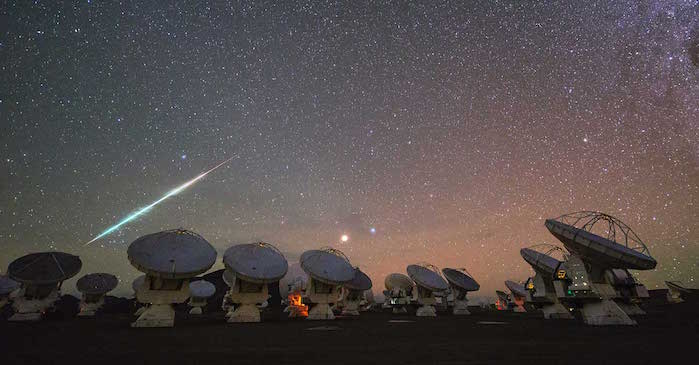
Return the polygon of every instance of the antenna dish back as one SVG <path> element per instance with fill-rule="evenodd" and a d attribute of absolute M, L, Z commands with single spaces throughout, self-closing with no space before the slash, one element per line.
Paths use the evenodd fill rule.
<path fill-rule="evenodd" d="M 49 285 L 64 281 L 76 275 L 82 267 L 82 263 L 79 257 L 69 254 L 61 252 L 42 252 L 29 254 L 14 260 L 8 267 L 8 276 L 12 279 L 18 282 L 30 285 Z"/>
<path fill-rule="evenodd" d="M 364 291 L 368 290 L 372 288 L 372 282 L 370 278 L 363 272 L 359 268 L 355 268 L 355 273 L 354 277 L 351 281 L 344 284 L 343 286 L 349 290 Z"/>
<path fill-rule="evenodd" d="M 583 211 L 564 215 L 554 219 L 547 219 L 545 223 L 548 230 L 565 245 L 568 250 L 580 256 L 583 260 L 610 268 L 618 268 L 642 270 L 649 270 L 655 268 L 657 264 L 656 260 L 651 257 L 647 247 L 630 227 L 618 219 L 604 213 L 589 211 Z"/>
<path fill-rule="evenodd" d="M 176 229 L 145 235 L 132 242 L 127 251 L 128 258 L 132 265 L 140 271 L 152 276 L 169 279 L 181 279 L 193 277 L 206 271 L 214 264 L 217 255 L 216 251 L 209 242 L 194 232 L 182 229 Z"/>
<path fill-rule="evenodd" d="M 113 290 L 118 284 L 118 280 L 116 276 L 106 273 L 92 273 L 84 276 L 79 279 L 76 284 L 76 288 L 83 294 L 96 295 L 103 295 Z"/>
<path fill-rule="evenodd" d="M 341 251 L 330 248 L 325 248 L 318 250 L 310 250 L 305 252 L 301 255 L 300 262 L 302 268 L 307 275 L 320 282 L 332 285 L 340 285 L 351 281 L 354 277 L 355 273 L 354 269 L 345 255 Z"/>
<path fill-rule="evenodd" d="M 447 281 L 452 285 L 461 289 L 465 291 L 475 291 L 479 290 L 480 286 L 464 268 L 456 269 L 448 268 L 444 268 L 442 272 Z"/>
<path fill-rule="evenodd" d="M 537 245 L 521 249 L 520 253 L 524 260 L 532 266 L 536 272 L 540 272 L 548 276 L 554 276 L 562 261 L 559 260 L 551 256 L 552 252 L 561 251 L 565 258 L 565 254 L 562 249 L 556 246 L 543 244 L 545 245 Z"/>
<path fill-rule="evenodd" d="M 242 280 L 254 283 L 270 283 L 278 281 L 285 275 L 288 269 L 288 265 L 287 261 L 281 253 L 275 246 L 262 242 L 257 243 L 243 244 L 232 246 L 225 252 L 223 260 L 226 267 Z"/>
<path fill-rule="evenodd" d="M 390 291 L 394 289 L 407 290 L 411 289 L 415 285 L 413 281 L 407 276 L 403 274 L 399 273 L 393 273 L 386 276 L 384 283 L 387 290 Z"/>
<path fill-rule="evenodd" d="M 411 279 L 418 285 L 435 292 L 442 291 L 448 289 L 448 284 L 440 274 L 438 269 L 433 265 L 426 263 L 421 263 L 419 264 L 409 265 L 406 270 Z"/>
<path fill-rule="evenodd" d="M 527 293 L 525 288 L 523 285 L 513 281 L 509 280 L 508 279 L 505 283 L 506 287 L 514 294 L 520 297 L 526 297 Z"/>

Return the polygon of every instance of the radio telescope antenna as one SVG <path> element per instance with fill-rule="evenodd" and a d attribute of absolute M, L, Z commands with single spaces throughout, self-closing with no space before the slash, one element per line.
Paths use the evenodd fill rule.
<path fill-rule="evenodd" d="M 86 316 L 90 317 L 95 315 L 95 313 L 104 305 L 104 296 L 118 285 L 118 280 L 116 276 L 106 273 L 94 273 L 83 276 L 76 282 L 76 288 L 82 293 L 79 316 Z"/>
<path fill-rule="evenodd" d="M 339 296 L 342 285 L 352 281 L 355 275 L 355 271 L 346 256 L 340 251 L 336 249 L 326 247 L 319 250 L 310 250 L 305 252 L 301 255 L 300 262 L 301 267 L 309 277 L 309 281 L 306 290 L 306 295 L 314 305 L 309 311 L 307 319 L 312 320 L 334 319 L 335 317 L 329 305 L 335 304 Z"/>
<path fill-rule="evenodd" d="M 201 236 L 191 231 L 180 229 L 176 229 L 145 235 L 135 240 L 129 247 L 127 251 L 128 259 L 133 266 L 146 275 L 142 284 L 134 285 L 137 301 L 145 305 L 138 318 L 131 326 L 136 327 L 173 327 L 175 318 L 174 304 L 183 303 L 190 297 L 189 283 L 191 279 L 211 268 L 215 262 L 217 254 L 213 246 Z"/>
<path fill-rule="evenodd" d="M 646 245 L 629 226 L 613 216 L 604 213 L 589 211 L 582 211 L 564 215 L 554 219 L 547 219 L 545 223 L 548 230 L 567 248 L 571 255 L 562 267 L 560 282 L 562 289 L 559 296 L 566 301 L 579 304 L 585 323 L 595 325 L 636 324 L 627 314 L 639 314 L 644 312 L 632 301 L 649 296 L 644 286 L 635 282 L 628 270 L 647 270 L 654 269 L 658 263 L 652 258 Z M 616 292 L 623 287 L 632 294 L 624 298 Z"/>
<path fill-rule="evenodd" d="M 453 269 L 451 268 L 443 268 L 442 273 L 451 286 L 454 298 L 454 302 L 453 315 L 469 315 L 467 296 L 468 292 L 479 290 L 480 286 L 468 271 L 464 268 Z"/>
<path fill-rule="evenodd" d="M 286 275 L 288 268 L 288 262 L 281 252 L 272 244 L 263 242 L 234 245 L 225 252 L 223 260 L 227 270 L 235 275 L 229 294 L 229 299 L 236 307 L 229 317 L 227 322 L 261 322 L 261 317 L 257 305 L 267 302 L 269 295 L 268 285 L 278 281 Z"/>
<path fill-rule="evenodd" d="M 560 271 L 560 267 L 569 256 L 569 254 L 561 248 L 557 246 L 545 244 L 541 244 L 521 249 L 520 253 L 524 260 L 531 265 L 535 272 L 535 276 L 528 279 L 524 286 L 527 291 L 526 301 L 542 311 L 546 319 L 552 318 L 559 319 L 573 319 L 569 309 L 559 301 L 557 296 L 555 280 L 557 275 Z M 560 257 L 561 261 L 553 256 L 553 255 Z"/>
<path fill-rule="evenodd" d="M 440 274 L 439 269 L 435 266 L 428 263 L 417 263 L 419 264 L 409 265 L 406 269 L 410 278 L 414 281 L 417 286 L 418 297 L 418 301 L 422 306 L 417 311 L 416 316 L 436 317 L 436 310 L 434 306 L 436 300 L 434 296 L 434 292 L 440 292 L 449 288 L 448 284 Z"/>
<path fill-rule="evenodd" d="M 10 263 L 7 272 L 9 278 L 19 283 L 21 287 L 19 294 L 14 298 L 13 303 L 15 314 L 8 319 L 11 321 L 33 321 L 40 320 L 47 311 L 52 310 L 55 302 L 61 295 L 60 291 L 62 282 L 76 275 L 82 269 L 82 262 L 78 256 L 60 252 L 43 252 L 29 254 L 19 258 Z"/>

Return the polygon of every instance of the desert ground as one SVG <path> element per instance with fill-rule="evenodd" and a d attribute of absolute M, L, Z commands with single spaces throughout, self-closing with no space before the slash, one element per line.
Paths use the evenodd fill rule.
<path fill-rule="evenodd" d="M 73 318 L 72 313 L 60 312 L 41 322 L 27 323 L 0 321 L 0 343 L 3 349 L 3 364 L 75 364 L 88 362 L 118 364 L 150 363 L 233 364 L 341 364 L 374 363 L 397 364 L 415 363 L 426 364 L 481 364 L 504 363 L 571 364 L 659 364 L 688 363 L 686 359 L 696 358 L 696 348 L 699 338 L 699 317 L 696 303 L 649 305 L 646 316 L 636 317 L 638 326 L 602 327 L 585 326 L 580 320 L 544 320 L 539 313 L 516 313 L 477 309 L 469 316 L 458 316 L 442 313 L 436 318 L 418 318 L 413 315 L 396 315 L 384 312 L 365 312 L 359 317 L 339 317 L 333 321 L 312 321 L 288 318 L 277 309 L 265 311 L 262 323 L 230 324 L 225 322 L 223 313 L 214 311 L 195 317 L 179 310 L 175 328 L 130 328 L 129 324 L 135 317 L 126 313 L 114 313 L 114 304 L 97 318 Z"/>

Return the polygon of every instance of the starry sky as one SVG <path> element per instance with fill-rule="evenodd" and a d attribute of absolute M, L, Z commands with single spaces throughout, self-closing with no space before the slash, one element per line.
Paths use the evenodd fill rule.
<path fill-rule="evenodd" d="M 14 259 L 32 251 L 59 250 L 81 255 L 84 274 L 101 270 L 118 274 L 122 282 L 116 294 L 127 294 L 138 272 L 127 262 L 126 247 L 141 235 L 179 226 L 197 231 L 221 252 L 233 244 L 262 240 L 276 244 L 293 264 L 304 250 L 328 246 L 338 248 L 372 277 L 378 292 L 387 273 L 404 272 L 407 264 L 425 261 L 441 267 L 466 267 L 483 286 L 477 295 L 493 297 L 506 279 L 526 279 L 533 271 L 520 257 L 519 248 L 541 243 L 557 243 L 544 226 L 544 219 L 583 209 L 610 213 L 634 228 L 659 263 L 656 270 L 637 274 L 650 288 L 662 287 L 665 279 L 699 282 L 699 1 L 487 1 L 479 2 L 321 1 L 125 2 L 93 0 L 62 4 L 52 1 L 8 1 L 0 7 L 0 272 Z M 110 235 L 84 248 L 83 244 L 133 212 L 229 157 L 229 163 Z"/>

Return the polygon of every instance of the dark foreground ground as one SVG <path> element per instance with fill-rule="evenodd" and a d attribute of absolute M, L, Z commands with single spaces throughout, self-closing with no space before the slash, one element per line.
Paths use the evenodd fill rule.
<path fill-rule="evenodd" d="M 482 312 L 463 317 L 447 315 L 430 319 L 384 313 L 364 313 L 360 318 L 340 318 L 334 321 L 311 321 L 276 318 L 267 312 L 267 322 L 252 324 L 226 324 L 221 313 L 210 313 L 198 318 L 178 317 L 175 329 L 133 329 L 128 326 L 134 317 L 123 314 L 106 314 L 100 318 L 88 319 L 78 318 L 49 320 L 37 323 L 11 323 L 0 320 L 0 351 L 3 364 L 80 364 L 85 363 L 136 364 L 140 363 L 263 364 L 377 364 L 489 364 L 493 363 L 580 364 L 696 364 L 699 347 L 699 317 L 696 302 L 650 307 L 648 316 L 636 318 L 640 325 L 631 327 L 589 327 L 578 321 L 548 321 L 535 314 L 522 314 L 499 312 Z"/>

